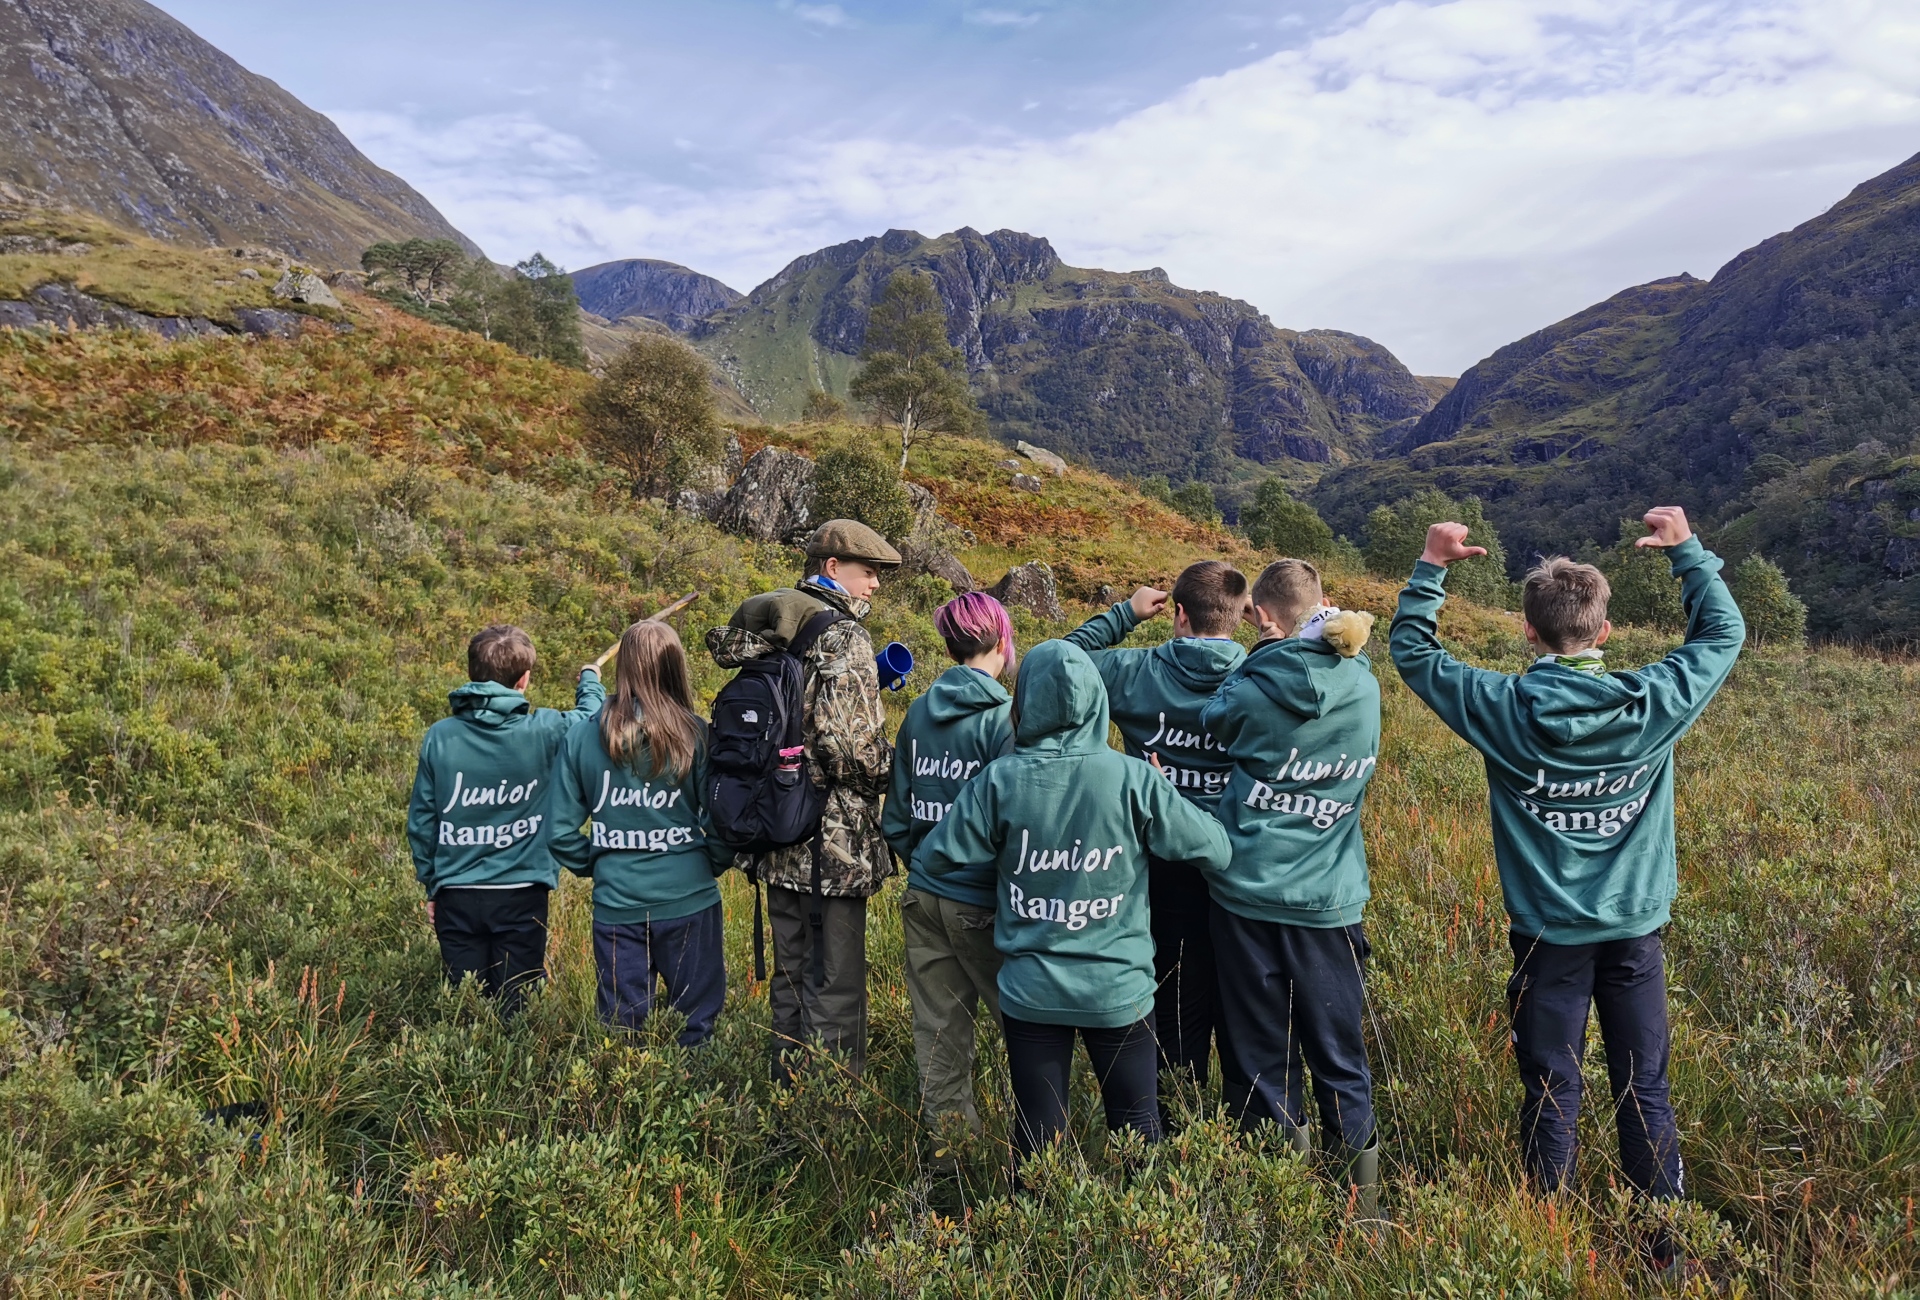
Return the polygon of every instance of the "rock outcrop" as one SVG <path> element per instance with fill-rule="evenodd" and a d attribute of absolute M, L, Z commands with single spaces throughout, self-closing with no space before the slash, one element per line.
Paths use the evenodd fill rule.
<path fill-rule="evenodd" d="M 416 237 L 455 239 L 470 256 L 481 252 L 410 186 L 363 156 L 332 122 L 263 77 L 253 74 L 145 0 L 8 0 L 0 5 L 0 117 L 10 128 L 0 135 L 0 181 L 45 192 L 59 202 L 166 240 L 195 245 L 263 244 L 289 251 L 298 261 L 325 268 L 356 266 L 371 242 Z"/>
<path fill-rule="evenodd" d="M 312 316 L 293 311 L 273 308 L 237 308 L 231 327 L 205 318 L 149 315 L 88 294 L 63 283 L 55 282 L 35 287 L 24 299 L 0 300 L 0 328 L 43 330 L 128 329 L 157 334 L 167 339 L 240 333 L 258 336 L 293 337 L 309 324 L 327 327 Z M 337 321 L 329 327 L 342 332 L 351 331 L 352 325 Z"/>
<path fill-rule="evenodd" d="M 1056 622 L 1065 620 L 1066 614 L 1059 601 L 1056 580 L 1050 566 L 1044 562 L 1036 561 L 1013 567 L 988 592 L 1008 608 L 1025 608 L 1040 618 Z"/>
<path fill-rule="evenodd" d="M 309 271 L 290 268 L 284 272 L 272 290 L 274 296 L 282 300 L 339 309 L 342 305 L 331 289 L 321 277 Z"/>
<path fill-rule="evenodd" d="M 710 517 L 721 530 L 763 541 L 792 543 L 805 536 L 813 526 L 812 508 L 815 492 L 815 464 L 810 458 L 768 445 L 747 461 L 736 479 L 713 508 Z"/>
<path fill-rule="evenodd" d="M 1064 475 L 1068 468 L 1067 462 L 1057 454 L 1020 439 L 1014 446 L 1017 451 L 1038 465 L 1048 470 L 1056 476 Z"/>

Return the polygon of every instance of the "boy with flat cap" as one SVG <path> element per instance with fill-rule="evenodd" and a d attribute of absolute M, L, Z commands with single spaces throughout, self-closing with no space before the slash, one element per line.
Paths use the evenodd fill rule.
<path fill-rule="evenodd" d="M 854 520 L 836 519 L 820 524 L 807 543 L 805 573 L 799 586 L 751 597 L 705 639 L 717 664 L 730 670 L 776 649 L 803 644 L 803 738 L 807 770 L 826 795 L 819 837 L 754 859 L 755 877 L 765 885 L 775 955 L 770 987 L 773 1075 L 782 1082 L 790 1076 L 789 1052 L 808 1042 L 843 1055 L 856 1076 L 865 1068 L 867 1018 L 865 931 L 867 903 L 893 871 L 892 856 L 879 824 L 879 807 L 893 765 L 872 642 L 863 624 L 883 573 L 901 564 L 900 554 L 874 530 Z M 813 978 L 815 945 L 820 946 L 819 978 Z"/>

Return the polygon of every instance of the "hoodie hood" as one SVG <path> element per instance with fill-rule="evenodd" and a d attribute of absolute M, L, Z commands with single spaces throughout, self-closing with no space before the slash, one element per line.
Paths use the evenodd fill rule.
<path fill-rule="evenodd" d="M 950 724 L 970 715 L 1008 704 L 1010 696 L 998 681 L 982 672 L 963 665 L 955 665 L 940 676 L 927 691 L 925 697 L 928 714 L 935 723 Z"/>
<path fill-rule="evenodd" d="M 530 712 L 530 705 L 523 693 L 496 682 L 476 681 L 462 686 L 449 693 L 449 706 L 453 715 L 484 726 L 499 727 L 515 716 L 524 716 Z"/>
<path fill-rule="evenodd" d="M 1202 695 L 1210 695 L 1246 657 L 1246 651 L 1232 639 L 1187 637 L 1172 639 L 1157 649 L 1170 676 L 1183 687 Z"/>
<path fill-rule="evenodd" d="M 1624 722 L 1637 731 L 1638 725 L 1631 716 L 1647 703 L 1647 687 L 1635 673 L 1589 673 L 1550 660 L 1538 662 L 1521 677 L 1514 690 L 1522 712 L 1535 730 L 1552 746 L 1566 746 L 1583 742 Z"/>
<path fill-rule="evenodd" d="M 1032 649 L 1021 663 L 1015 700 L 1017 750 L 1083 754 L 1106 749 L 1109 720 L 1107 695 L 1102 679 L 1085 652 L 1063 641 L 1049 640 Z"/>
<path fill-rule="evenodd" d="M 1358 673 L 1347 667 L 1347 659 L 1324 639 L 1289 638 L 1261 641 L 1247 657 L 1242 673 L 1270 702 L 1304 718 L 1313 719 L 1324 717 L 1357 690 L 1360 677 L 1370 677 L 1370 663 L 1362 656 Z"/>

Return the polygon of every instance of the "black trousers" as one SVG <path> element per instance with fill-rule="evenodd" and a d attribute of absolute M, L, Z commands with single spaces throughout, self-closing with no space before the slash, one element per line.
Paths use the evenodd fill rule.
<path fill-rule="evenodd" d="M 1209 1059 L 1217 1032 L 1223 1034 L 1216 1009 L 1218 979 L 1209 916 L 1212 901 L 1205 881 L 1195 866 L 1148 857 L 1148 878 L 1151 932 L 1154 940 L 1157 987 L 1154 1014 L 1161 1072 L 1180 1071 L 1203 1087 L 1209 1075 Z M 1164 1097 L 1161 1114 L 1166 1118 Z"/>
<path fill-rule="evenodd" d="M 1311 1070 L 1311 1085 L 1325 1139 L 1337 1139 L 1353 1150 L 1365 1149 L 1373 1140 L 1375 1123 L 1364 1035 L 1364 966 L 1370 950 L 1361 925 L 1325 930 L 1244 918 L 1214 904 L 1211 913 L 1222 1021 L 1227 1030 L 1223 1047 L 1223 1096 L 1229 1111 L 1246 1127 L 1267 1119 L 1294 1127 L 1305 1126 L 1306 1070 Z"/>
<path fill-rule="evenodd" d="M 468 974 L 476 977 L 488 995 L 497 998 L 504 1014 L 511 1016 L 519 1010 L 529 985 L 543 978 L 550 890 L 537 884 L 519 888 L 497 889 L 446 887 L 434 894 L 436 930 L 447 980 L 457 986 Z"/>
<path fill-rule="evenodd" d="M 1086 1028 L 1030 1022 L 1003 1015 L 1003 1029 L 1016 1112 L 1013 1133 L 1016 1156 L 1022 1158 L 1053 1141 L 1066 1128 L 1072 1056 L 1076 1036 L 1084 1041 L 1100 1088 L 1108 1130 L 1131 1127 L 1157 1142 L 1163 1135 L 1156 1095 L 1156 1052 L 1151 1021 L 1146 1018 L 1118 1028 Z"/>
<path fill-rule="evenodd" d="M 602 1022 L 634 1031 L 642 1028 L 651 1012 L 659 983 L 663 980 L 670 1005 L 686 1017 L 686 1025 L 676 1039 L 680 1046 L 692 1048 L 708 1040 L 726 995 L 722 904 L 716 903 L 698 913 L 666 921 L 592 924 L 597 981 L 596 1009 Z"/>
<path fill-rule="evenodd" d="M 1556 1190 L 1572 1177 L 1577 1163 L 1577 1121 L 1582 1099 L 1582 1067 L 1590 1005 L 1598 1010 L 1617 1129 L 1621 1166 L 1631 1184 L 1643 1193 L 1661 1199 L 1683 1195 L 1683 1171 L 1667 1074 L 1670 1046 L 1662 938 L 1658 932 L 1641 937 L 1586 945 L 1555 945 L 1510 932 L 1515 968 L 1507 988 L 1515 1055 L 1524 1087 L 1519 1126 L 1527 1171 L 1544 1193 Z"/>

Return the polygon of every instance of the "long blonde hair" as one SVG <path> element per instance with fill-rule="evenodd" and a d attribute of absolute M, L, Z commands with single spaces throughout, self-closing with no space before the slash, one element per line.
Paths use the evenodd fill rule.
<path fill-rule="evenodd" d="M 603 743 L 610 758 L 642 776 L 643 763 L 655 775 L 677 781 L 692 770 L 705 728 L 693 708 L 684 648 L 676 632 L 664 622 L 642 621 L 631 625 L 621 637 L 616 664 L 614 696 L 602 709 L 598 720 Z"/>

